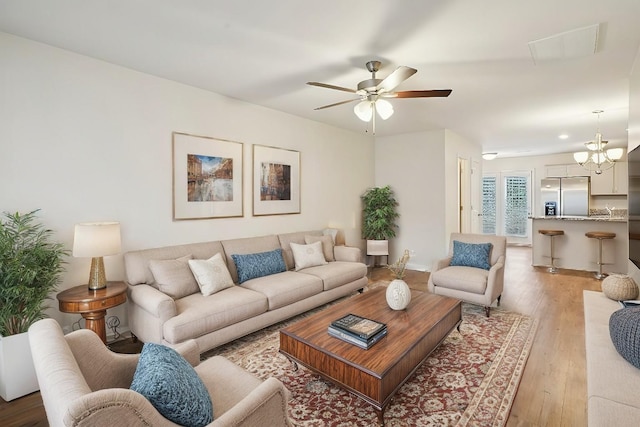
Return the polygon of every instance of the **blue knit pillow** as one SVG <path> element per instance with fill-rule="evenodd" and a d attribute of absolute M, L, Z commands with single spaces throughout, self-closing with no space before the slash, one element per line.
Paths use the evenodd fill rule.
<path fill-rule="evenodd" d="M 207 389 L 191 365 L 177 352 L 173 349 L 162 345 L 151 343 L 145 343 L 142 350 L 130 388 L 146 397 L 160 414 L 172 422 L 185 426 L 194 427 L 205 426 L 213 421 L 213 407 Z"/>
<path fill-rule="evenodd" d="M 614 346 L 621 356 L 635 367 L 640 369 L 640 307 L 631 307 L 629 308 L 623 308 L 611 314 L 609 321 L 609 329 L 611 338 Z"/>
<path fill-rule="evenodd" d="M 463 266 L 474 267 L 488 270 L 491 268 L 490 261 L 490 254 L 492 247 L 492 243 L 482 243 L 478 244 L 466 243 L 454 240 L 453 243 L 453 256 L 450 265 L 453 266 Z"/>
<path fill-rule="evenodd" d="M 283 258 L 281 249 L 276 249 L 272 251 L 250 254 L 232 254 L 231 257 L 235 263 L 238 275 L 238 282 L 240 284 L 251 279 L 286 271 L 286 266 Z"/>

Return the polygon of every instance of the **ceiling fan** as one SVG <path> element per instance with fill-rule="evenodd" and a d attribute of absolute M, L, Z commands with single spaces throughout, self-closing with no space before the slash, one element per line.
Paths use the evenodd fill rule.
<path fill-rule="evenodd" d="M 448 97 L 451 93 L 452 89 L 401 91 L 393 92 L 397 86 L 417 72 L 413 67 L 400 66 L 384 79 L 379 79 L 375 77 L 381 65 L 381 61 L 368 61 L 366 65 L 367 70 L 372 73 L 371 79 L 364 80 L 357 84 L 357 90 L 318 82 L 307 82 L 308 85 L 338 90 L 355 94 L 359 97 L 315 108 L 316 111 L 353 102 L 360 101 L 354 108 L 355 114 L 362 120 L 366 122 L 373 120 L 373 133 L 375 133 L 375 112 L 384 120 L 388 119 L 393 113 L 393 105 L 384 98 L 411 98 L 434 97 Z"/>

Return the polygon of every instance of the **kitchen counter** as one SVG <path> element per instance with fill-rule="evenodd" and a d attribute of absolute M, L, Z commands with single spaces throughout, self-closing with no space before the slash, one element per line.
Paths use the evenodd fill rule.
<path fill-rule="evenodd" d="M 628 255 L 628 240 L 627 219 L 620 217 L 599 216 L 581 217 L 574 216 L 560 217 L 532 217 L 532 265 L 537 266 L 547 266 L 551 263 L 549 258 L 550 246 L 550 238 L 539 233 L 539 229 L 552 229 L 563 230 L 565 235 L 554 237 L 554 254 L 556 267 L 561 268 L 597 272 L 598 240 L 585 237 L 585 232 L 596 231 L 612 232 L 616 234 L 616 238 L 609 240 L 603 240 L 603 273 L 627 273 Z"/>
<path fill-rule="evenodd" d="M 531 219 L 538 220 L 552 220 L 575 221 L 587 221 L 610 222 L 619 222 L 626 223 L 628 218 L 622 217 L 603 215 L 597 215 L 595 216 L 549 216 L 535 217 L 531 217 Z"/>

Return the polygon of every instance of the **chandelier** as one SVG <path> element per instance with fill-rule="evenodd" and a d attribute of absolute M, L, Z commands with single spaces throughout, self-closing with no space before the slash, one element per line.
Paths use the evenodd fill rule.
<path fill-rule="evenodd" d="M 622 148 L 605 149 L 608 141 L 602 140 L 602 135 L 599 128 L 599 118 L 603 110 L 596 110 L 592 112 L 598 116 L 598 125 L 594 140 L 584 144 L 588 151 L 577 152 L 573 155 L 576 162 L 590 171 L 598 175 L 602 174 L 602 171 L 611 168 L 614 164 L 614 162 L 620 159 L 624 153 Z"/>

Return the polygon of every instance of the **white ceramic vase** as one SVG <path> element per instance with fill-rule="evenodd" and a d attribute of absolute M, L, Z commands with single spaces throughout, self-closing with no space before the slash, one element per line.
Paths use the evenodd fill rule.
<path fill-rule="evenodd" d="M 399 279 L 394 279 L 388 286 L 386 292 L 386 299 L 389 306 L 391 308 L 394 310 L 403 310 L 409 305 L 411 298 L 411 292 L 409 287 L 404 281 Z"/>

